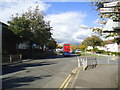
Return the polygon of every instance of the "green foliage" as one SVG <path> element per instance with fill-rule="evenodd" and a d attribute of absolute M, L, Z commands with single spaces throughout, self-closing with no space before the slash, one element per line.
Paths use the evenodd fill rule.
<path fill-rule="evenodd" d="M 114 38 L 113 42 L 116 42 L 118 45 L 120 42 L 120 37 L 116 37 L 118 38 Z"/>
<path fill-rule="evenodd" d="M 97 46 L 104 46 L 104 44 L 103 40 L 98 37 L 99 36 L 94 35 L 92 36 L 87 38 L 81 43 L 84 45 L 88 46 L 92 46 L 94 48 Z"/>
<path fill-rule="evenodd" d="M 87 47 L 86 45 L 80 44 L 79 46 L 80 50 L 84 51 Z"/>
<path fill-rule="evenodd" d="M 91 50 L 93 51 L 98 51 L 99 49 L 98 48 L 94 48 L 94 49 Z"/>
<path fill-rule="evenodd" d="M 83 54 L 80 52 L 76 52 L 78 53 L 76 54 L 81 56 Z"/>
<path fill-rule="evenodd" d="M 96 33 L 98 33 L 98 35 L 102 36 L 102 29 L 98 28 L 93 28 L 93 30 L 92 31 Z"/>
<path fill-rule="evenodd" d="M 113 55 L 120 56 L 120 52 L 105 52 L 102 54 Z"/>
<path fill-rule="evenodd" d="M 115 13 L 117 12 L 109 13 L 101 13 L 99 12 L 98 14 L 103 21 L 105 21 L 106 18 L 112 18 L 114 20 L 120 20 L 120 17 L 119 19 L 120 15 L 120 14 Z M 105 3 L 109 3 L 107 2 L 103 2 L 100 0 L 97 1 L 99 2 L 92 2 L 91 5 L 96 7 L 97 12 L 99 10 L 101 10 L 99 9 L 104 7 L 103 4 Z M 107 34 L 109 35 L 105 35 L 105 38 L 112 37 L 114 37 L 116 39 L 116 35 L 118 39 L 119 35 L 120 37 L 120 33 L 118 32 L 113 32 L 111 33 Z M 102 29 L 95 28 L 94 30 L 93 28 L 93 32 L 96 32 L 100 34 L 101 36 L 102 34 Z M 119 9 L 119 6 L 113 7 L 115 8 L 115 10 Z M 115 41 L 116 43 L 120 43 L 120 40 L 116 40 Z M 101 24 L 105 25 L 106 23 L 107 22 L 103 23 L 105 22 L 101 23 Z M 119 37 L 119 39 L 120 39 L 120 38 Z"/>
<path fill-rule="evenodd" d="M 53 50 L 54 49 L 55 49 L 57 45 L 56 46 L 56 42 L 53 38 L 51 41 L 50 39 L 47 45 L 48 48 Z"/>
<path fill-rule="evenodd" d="M 95 51 L 96 53 L 99 52 L 101 54 L 103 54 L 107 51 L 101 50 L 98 49 L 98 48 L 94 48 L 96 49 L 92 49 L 88 51 Z"/>
<path fill-rule="evenodd" d="M 25 16 L 20 16 L 22 17 L 17 16 L 16 17 L 12 17 L 12 20 L 7 22 L 9 23 L 9 29 L 11 30 L 17 35 L 23 38 L 25 39 L 23 40 L 29 40 L 33 35 L 30 29 L 29 30 L 30 21 L 28 20 L 26 20 Z"/>
<path fill-rule="evenodd" d="M 39 11 L 38 6 L 36 6 L 36 8 L 32 11 L 30 7 L 27 12 L 23 13 L 20 17 L 17 13 L 15 17 L 13 16 L 12 15 L 12 20 L 10 21 L 8 21 L 9 27 L 12 31 L 20 37 L 21 37 L 23 41 L 29 41 L 30 45 L 30 48 L 33 43 L 34 43 L 42 47 L 43 49 L 44 45 L 48 44 L 47 43 L 49 44 L 49 48 L 52 48 L 51 45 L 52 43 L 54 47 L 53 48 L 55 48 L 55 41 L 56 40 L 52 39 L 52 32 L 51 34 L 52 27 L 50 27 L 50 22 L 48 21 L 47 23 L 44 19 L 44 13 Z"/>
<path fill-rule="evenodd" d="M 73 50 L 77 50 L 78 46 L 76 45 L 70 45 L 70 49 Z"/>
<path fill-rule="evenodd" d="M 99 53 L 105 53 L 105 50 L 97 50 L 101 52 Z"/>
<path fill-rule="evenodd" d="M 120 52 L 107 52 L 104 50 L 100 50 L 96 48 L 94 49 L 86 50 L 89 51 L 96 51 L 100 53 L 101 54 L 111 55 L 120 56 Z"/>
<path fill-rule="evenodd" d="M 57 46 L 56 48 L 62 49 L 64 47 L 62 46 Z"/>

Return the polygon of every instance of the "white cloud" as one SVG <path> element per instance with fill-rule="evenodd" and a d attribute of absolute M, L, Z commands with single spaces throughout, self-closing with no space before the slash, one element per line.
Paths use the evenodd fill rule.
<path fill-rule="evenodd" d="M 8 0 L 5 2 L 0 2 L 0 10 L 1 12 L 0 17 L 0 21 L 6 23 L 7 23 L 8 20 L 10 20 L 10 18 L 12 15 L 16 15 L 16 13 L 21 14 L 26 11 L 29 9 L 27 8 L 30 8 L 31 5 L 32 9 L 36 7 L 38 5 L 39 5 L 39 9 L 42 11 L 46 11 L 50 6 L 49 4 L 44 3 L 39 0 L 29 0 L 25 1 L 21 0 L 17 2 L 18 1 L 12 2 Z"/>
<path fill-rule="evenodd" d="M 89 36 L 91 36 L 92 33 L 90 29 L 86 29 L 86 30 L 81 28 L 81 26 L 85 26 L 84 23 L 84 22 L 86 15 L 84 13 L 76 12 L 64 12 L 66 13 L 54 14 L 53 14 L 46 16 L 46 20 L 52 21 L 51 22 L 51 26 L 52 26 L 54 30 L 53 31 L 53 37 L 58 41 L 56 42 L 63 43 L 78 44 L 80 44 L 83 40 L 84 39 Z"/>
<path fill-rule="evenodd" d="M 63 12 L 65 13 L 53 14 L 47 15 L 46 18 L 47 22 L 49 19 L 51 22 L 51 26 L 52 26 L 54 30 L 53 31 L 53 36 L 56 40 L 57 42 L 62 43 L 79 44 L 86 38 L 92 34 L 91 30 L 87 29 L 86 30 L 81 28 L 81 26 L 83 26 L 87 27 L 88 26 L 84 25 L 84 21 L 86 16 L 86 14 L 82 12 Z M 17 14 L 15 13 L 19 13 L 19 14 L 24 12 L 28 10 L 27 9 L 31 6 L 33 8 L 35 8 L 37 4 L 38 6 L 39 4 L 39 9 L 42 11 L 46 11 L 50 6 L 50 4 L 48 4 L 44 3 L 39 0 L 27 0 L 23 1 L 21 0 L 18 2 L 9 2 L 9 0 L 6 1 L 8 2 L 1 2 L 0 5 L 0 10 L 2 13 L 0 15 L 0 21 L 5 22 L 3 23 L 7 23 L 8 19 L 9 21 L 11 16 Z"/>
<path fill-rule="evenodd" d="M 99 21 L 101 20 L 97 19 L 94 21 L 94 24 L 99 24 Z"/>

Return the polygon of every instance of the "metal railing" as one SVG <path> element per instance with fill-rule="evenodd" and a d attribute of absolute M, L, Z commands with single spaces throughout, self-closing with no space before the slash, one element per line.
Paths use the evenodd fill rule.
<path fill-rule="evenodd" d="M 81 64 L 82 62 L 83 70 L 86 70 L 88 68 L 86 67 L 93 66 L 91 67 L 96 67 L 97 63 L 97 58 L 89 57 L 81 57 L 80 60 Z"/>

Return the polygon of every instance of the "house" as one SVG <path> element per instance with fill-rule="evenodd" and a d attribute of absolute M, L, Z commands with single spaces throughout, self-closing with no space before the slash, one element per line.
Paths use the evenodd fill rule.
<path fill-rule="evenodd" d="M 112 43 L 110 44 L 106 44 L 103 48 L 102 46 L 98 46 L 96 47 L 100 50 L 103 50 L 107 52 L 107 51 L 110 52 L 120 52 L 120 45 L 119 45 L 116 43 Z M 88 47 L 87 49 L 89 50 L 94 48 L 90 46 L 89 46 Z"/>
<path fill-rule="evenodd" d="M 16 54 L 17 52 L 17 48 L 16 48 L 18 43 L 20 39 L 20 38 L 11 31 L 8 27 L 9 26 L 5 24 L 1 22 L 0 21 L 0 25 L 1 31 L 0 29 L 1 34 L 0 32 L 1 36 L 0 34 L 1 38 L 2 51 L 2 55 Z"/>
<path fill-rule="evenodd" d="M 114 42 L 112 41 L 114 40 L 107 40 L 105 41 L 105 45 L 104 49 L 105 51 L 114 52 L 120 52 L 120 45 Z"/>
<path fill-rule="evenodd" d="M 120 22 L 117 21 L 117 23 L 114 19 L 113 21 L 113 18 L 110 17 L 107 22 L 105 26 L 103 28 L 103 32 L 106 33 L 113 33 L 114 32 L 119 33 L 120 31 Z M 111 43 L 113 44 L 107 44 L 105 47 L 106 51 L 116 52 L 120 52 L 120 42 L 119 44 L 115 43 Z M 113 17 L 114 17 L 114 16 L 113 15 Z"/>
<path fill-rule="evenodd" d="M 19 49 L 29 49 L 29 42 L 25 42 L 23 43 L 19 43 L 18 48 Z"/>
<path fill-rule="evenodd" d="M 118 43 L 114 43 L 112 44 L 108 44 L 103 47 L 98 46 L 96 47 L 100 50 L 104 50 L 110 52 L 120 52 L 120 45 L 116 44 Z"/>

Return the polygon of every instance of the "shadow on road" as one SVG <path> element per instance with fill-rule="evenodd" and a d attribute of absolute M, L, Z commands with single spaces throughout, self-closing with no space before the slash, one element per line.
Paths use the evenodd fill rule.
<path fill-rule="evenodd" d="M 14 65 L 15 64 L 12 65 L 7 64 L 9 65 L 2 65 L 2 75 L 15 72 L 23 70 L 26 70 L 26 67 L 33 67 L 42 66 L 49 65 L 56 64 L 56 63 L 48 61 L 42 61 L 44 62 L 41 62 L 37 63 L 39 62 L 33 63 L 35 62 L 31 63 L 25 63 L 16 64 Z M 48 58 L 43 58 L 46 59 L 51 59 L 62 58 L 66 58 L 75 57 L 78 55 L 73 54 L 68 57 L 64 57 L 63 55 L 58 55 Z M 37 60 L 41 60 L 39 59 L 34 59 Z M 43 60 L 43 59 L 42 58 L 42 60 Z"/>
<path fill-rule="evenodd" d="M 42 75 L 40 76 L 35 77 L 31 76 L 23 77 L 18 77 L 6 80 L 5 79 L 2 83 L 2 89 L 15 88 L 17 87 L 29 85 L 28 83 L 33 82 L 33 81 L 42 79 L 47 77 L 51 77 L 53 75 Z"/>
<path fill-rule="evenodd" d="M 2 75 L 15 72 L 23 70 L 26 70 L 26 67 L 35 67 L 48 65 L 57 64 L 53 62 L 45 61 L 47 62 L 43 62 L 29 63 L 24 63 L 16 65 L 6 65 L 2 66 Z"/>

